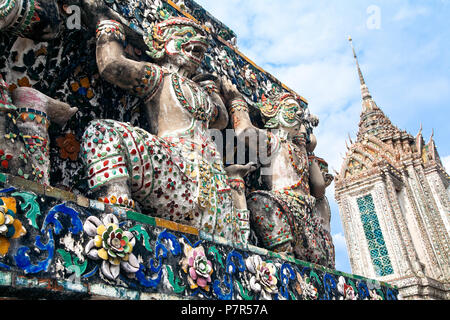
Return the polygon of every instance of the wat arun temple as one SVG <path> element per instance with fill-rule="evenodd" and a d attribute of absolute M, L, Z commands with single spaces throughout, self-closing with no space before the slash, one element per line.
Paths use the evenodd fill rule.
<path fill-rule="evenodd" d="M 421 131 L 415 137 L 393 125 L 371 97 L 353 48 L 362 91 L 362 110 L 357 139 L 351 142 L 340 173 L 331 175 L 327 161 L 314 152 L 319 143 L 314 133 L 320 122 L 305 98 L 254 63 L 237 49 L 237 35 L 193 0 L 0 0 L 0 298 L 5 299 L 85 300 L 233 300 L 238 301 L 275 300 L 375 300 L 450 299 L 449 181 L 432 136 L 426 144 Z M 334 181 L 353 274 L 335 270 L 335 251 L 330 228 L 331 211 L 325 191 Z"/>

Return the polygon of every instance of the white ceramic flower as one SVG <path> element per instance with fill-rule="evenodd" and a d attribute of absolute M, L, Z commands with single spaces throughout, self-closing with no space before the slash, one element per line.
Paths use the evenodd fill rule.
<path fill-rule="evenodd" d="M 297 272 L 297 277 L 298 287 L 297 291 L 306 299 L 316 300 L 319 296 L 319 294 L 317 288 L 311 283 L 310 278 L 306 275 L 302 276 L 298 273 Z"/>
<path fill-rule="evenodd" d="M 251 290 L 255 292 L 259 292 L 262 300 L 272 300 L 272 295 L 278 293 L 277 283 L 278 281 L 275 275 L 276 273 L 276 268 L 274 264 L 262 261 L 261 257 L 257 255 L 254 255 L 246 259 L 245 263 L 247 268 L 252 274 L 250 281 L 250 286 Z"/>
<path fill-rule="evenodd" d="M 376 291 L 376 289 L 372 289 L 374 290 L 369 290 L 369 292 L 371 300 L 383 300 L 383 298 L 379 295 L 378 294 Z"/>
<path fill-rule="evenodd" d="M 355 291 L 351 285 L 346 284 L 346 281 L 344 277 L 342 276 L 340 276 L 338 285 L 337 286 L 339 293 L 341 293 L 342 297 L 341 295 L 340 300 L 357 300 L 358 298 L 358 294 L 355 293 Z"/>
<path fill-rule="evenodd" d="M 95 216 L 91 216 L 84 222 L 84 231 L 92 238 L 85 247 L 85 252 L 90 259 L 97 260 L 103 260 L 101 267 L 101 271 L 105 277 L 111 280 L 115 280 L 119 276 L 121 267 L 126 273 L 136 273 L 139 269 L 139 263 L 137 258 L 132 252 L 135 242 L 135 237 L 131 232 L 125 231 L 118 227 L 118 220 L 116 216 L 109 214 L 102 221 Z"/>

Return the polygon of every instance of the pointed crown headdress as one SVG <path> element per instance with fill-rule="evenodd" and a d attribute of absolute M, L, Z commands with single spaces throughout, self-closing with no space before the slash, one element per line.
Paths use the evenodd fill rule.
<path fill-rule="evenodd" d="M 264 128 L 271 129 L 278 128 L 280 124 L 287 127 L 294 125 L 297 119 L 296 115 L 299 110 L 299 107 L 306 110 L 306 105 L 302 102 L 300 97 L 298 95 L 291 93 L 278 93 L 271 97 L 269 99 L 263 95 L 261 101 L 257 104 L 262 114 L 267 120 Z M 288 100 L 295 100 L 297 103 L 294 105 L 288 102 Z"/>
<path fill-rule="evenodd" d="M 152 24 L 147 28 L 147 32 L 144 36 L 144 41 L 148 48 L 147 54 L 152 58 L 156 60 L 162 59 L 165 54 L 165 45 L 168 40 L 182 27 L 189 26 L 202 32 L 203 32 L 203 28 L 197 23 L 194 20 L 183 17 L 173 17 L 158 23 Z"/>

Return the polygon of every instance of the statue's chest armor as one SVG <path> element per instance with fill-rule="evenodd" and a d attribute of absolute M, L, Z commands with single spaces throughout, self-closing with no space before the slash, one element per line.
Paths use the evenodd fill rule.
<path fill-rule="evenodd" d="M 296 146 L 292 147 L 291 145 L 291 149 L 288 152 L 291 163 L 300 173 L 308 169 L 308 158 L 307 154 L 305 150 L 299 147 Z"/>
<path fill-rule="evenodd" d="M 210 102 L 207 94 L 205 90 L 204 90 L 194 82 L 188 79 L 182 77 L 174 73 L 170 77 L 171 85 L 173 90 L 173 94 L 180 105 L 187 111 L 197 120 L 202 121 L 209 122 L 212 116 L 212 106 Z"/>

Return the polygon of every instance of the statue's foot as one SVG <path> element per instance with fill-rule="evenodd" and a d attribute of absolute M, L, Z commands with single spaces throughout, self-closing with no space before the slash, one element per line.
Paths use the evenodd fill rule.
<path fill-rule="evenodd" d="M 274 252 L 279 253 L 283 253 L 292 255 L 295 253 L 293 245 L 291 242 L 287 242 L 283 244 L 282 244 L 271 249 Z"/>
<path fill-rule="evenodd" d="M 50 121 L 61 126 L 65 125 L 68 120 L 79 110 L 75 107 L 71 107 L 66 103 L 51 98 L 35 89 L 26 87 L 22 87 L 15 89 L 12 95 L 14 105 L 19 108 L 23 107 L 30 108 L 36 111 L 45 113 Z"/>
<path fill-rule="evenodd" d="M 48 110 L 47 108 L 49 118 L 51 122 L 53 122 L 61 126 L 64 126 L 69 119 L 74 115 L 75 115 L 78 110 L 79 109 L 75 107 L 71 107 L 66 103 L 50 98 L 49 97 L 48 104 Z"/>
<path fill-rule="evenodd" d="M 98 201 L 103 203 L 122 207 L 133 210 L 137 209 L 137 203 L 132 199 L 132 195 L 129 187 L 127 179 L 118 179 L 118 180 L 110 182 L 98 188 L 97 190 L 93 191 L 91 195 L 95 197 Z"/>

